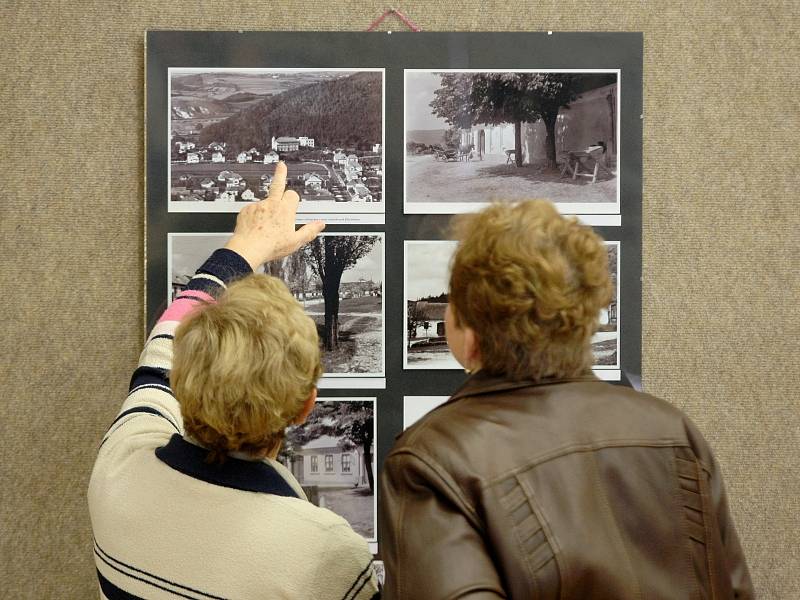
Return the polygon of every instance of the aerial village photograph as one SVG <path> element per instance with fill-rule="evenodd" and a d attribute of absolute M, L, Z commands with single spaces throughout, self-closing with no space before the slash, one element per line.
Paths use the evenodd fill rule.
<path fill-rule="evenodd" d="M 350 387 L 360 387 L 359 378 L 385 377 L 384 304 L 383 300 L 384 262 L 384 242 L 382 233 L 358 234 L 324 233 L 292 255 L 263 266 L 259 271 L 282 279 L 293 295 L 316 324 L 322 352 L 323 379 L 351 377 Z M 225 234 L 170 233 L 168 239 L 168 276 L 170 301 L 184 289 L 195 272 L 215 249 L 222 247 L 230 236 Z"/>
<path fill-rule="evenodd" d="M 405 72 L 405 213 L 457 213 L 478 210 L 489 201 L 546 198 L 554 202 L 561 212 L 573 214 L 619 214 L 619 74 L 617 70 L 584 72 L 562 71 L 437 71 L 412 69 Z"/>
<path fill-rule="evenodd" d="M 297 191 L 301 199 L 299 212 L 383 212 L 383 70 L 241 69 L 194 69 L 170 68 L 169 73 L 169 210 L 175 212 L 237 212 L 244 203 L 263 199 L 268 192 L 277 162 L 284 161 L 288 169 L 287 187 Z"/>
<path fill-rule="evenodd" d="M 370 541 L 376 541 L 375 451 L 376 431 L 375 398 L 337 398 L 333 399 L 319 399 L 305 423 L 288 429 L 283 446 L 278 458 L 293 474 L 312 503 L 335 512 L 349 522 L 353 529 Z"/>
<path fill-rule="evenodd" d="M 448 303 L 449 263 L 458 244 L 454 241 L 405 241 L 405 324 L 404 369 L 462 369 L 448 348 L 446 337 L 445 313 Z M 610 275 L 612 281 L 613 295 L 609 305 L 601 311 L 597 330 L 592 338 L 593 368 L 599 370 L 619 368 L 618 297 L 619 242 L 606 242 Z"/>

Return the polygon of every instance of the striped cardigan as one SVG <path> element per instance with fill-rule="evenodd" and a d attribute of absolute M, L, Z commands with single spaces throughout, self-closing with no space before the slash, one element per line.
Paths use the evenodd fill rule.
<path fill-rule="evenodd" d="M 131 382 L 130 392 L 118 415 L 103 438 L 89 484 L 88 499 L 94 538 L 94 552 L 101 598 L 110 600 L 187 598 L 192 600 L 267 599 L 361 600 L 378 597 L 378 585 L 367 544 L 341 517 L 308 502 L 298 482 L 279 462 L 272 460 L 254 461 L 232 456 L 221 466 L 205 464 L 206 450 L 185 438 L 180 408 L 169 386 L 173 334 L 180 321 L 198 301 L 211 302 L 230 280 L 251 273 L 250 267 L 237 253 L 223 249 L 215 251 L 160 319 L 147 340 Z"/>

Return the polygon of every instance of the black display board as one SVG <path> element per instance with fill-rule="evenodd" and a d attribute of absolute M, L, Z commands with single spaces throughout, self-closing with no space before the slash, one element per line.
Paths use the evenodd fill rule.
<path fill-rule="evenodd" d="M 169 178 L 171 174 L 190 167 L 199 173 L 215 159 L 212 147 L 204 147 L 194 168 L 186 135 L 176 135 L 175 123 L 188 124 L 192 119 L 208 128 L 237 101 L 252 106 L 265 100 L 248 94 L 247 85 L 235 85 L 226 75 L 214 90 L 205 83 L 206 102 L 181 103 L 170 96 L 170 74 L 213 73 L 227 69 L 273 69 L 275 80 L 289 90 L 330 77 L 319 72 L 370 70 L 363 80 L 381 75 L 383 96 L 381 138 L 373 134 L 369 150 L 364 141 L 350 141 L 375 159 L 365 170 L 374 173 L 372 192 L 385 209 L 347 224 L 347 208 L 339 208 L 330 218 L 326 233 L 384 233 L 382 245 L 385 263 L 380 290 L 385 321 L 384 387 L 349 386 L 343 378 L 336 389 L 320 389 L 321 397 L 376 397 L 377 443 L 377 469 L 403 427 L 403 396 L 448 396 L 464 381 L 465 373 L 453 370 L 404 369 L 405 321 L 404 274 L 404 242 L 411 240 L 446 240 L 449 214 L 406 214 L 413 208 L 404 195 L 408 144 L 425 129 L 406 132 L 407 109 L 416 114 L 418 108 L 405 106 L 408 82 L 427 81 L 424 74 L 413 80 L 406 70 L 528 73 L 532 72 L 582 73 L 585 91 L 604 82 L 614 129 L 604 141 L 605 149 L 614 157 L 610 176 L 600 176 L 596 184 L 589 183 L 585 166 L 574 189 L 583 194 L 606 193 L 612 203 L 600 214 L 579 213 L 607 240 L 619 241 L 619 307 L 617 361 L 621 385 L 640 382 L 641 360 L 642 84 L 642 35 L 638 33 L 509 33 L 202 32 L 150 31 L 146 37 L 146 142 L 145 305 L 146 325 L 151 326 L 168 302 L 168 241 L 170 233 L 231 233 L 240 201 L 224 206 L 224 211 L 206 212 L 200 198 L 243 193 L 212 177 L 188 179 L 190 186 Z M 413 164 L 433 168 L 504 174 L 504 167 L 515 178 L 512 128 L 464 129 L 457 156 L 443 157 L 439 166 L 419 136 L 421 152 Z M 355 198 L 360 193 L 331 162 L 343 196 Z M 258 161 L 268 160 L 266 147 L 255 148 L 242 167 L 254 172 Z M 560 129 L 561 140 L 577 139 L 567 150 L 582 150 L 575 127 Z M 457 185 L 470 186 L 443 176 L 431 193 Z M 569 170 L 562 179 L 550 177 L 550 186 L 566 189 L 572 174 Z M 180 82 L 182 89 L 196 94 L 199 83 L 188 77 Z M 219 168 L 236 168 L 230 145 Z M 196 212 L 170 211 L 178 202 L 199 207 Z M 526 124 L 528 141 L 534 146 L 539 132 Z M 352 106 L 361 107 L 367 94 L 353 93 Z M 314 69 L 309 81 L 301 82 L 301 69 Z M 333 144 L 315 147 L 318 152 L 333 152 Z M 561 125 L 581 113 L 578 106 Z M 594 104 L 603 106 L 598 94 Z M 535 151 L 527 150 L 530 161 Z"/>

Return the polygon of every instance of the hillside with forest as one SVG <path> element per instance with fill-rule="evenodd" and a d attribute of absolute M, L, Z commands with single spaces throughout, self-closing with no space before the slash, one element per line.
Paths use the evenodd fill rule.
<path fill-rule="evenodd" d="M 269 149 L 272 136 L 305 136 L 314 138 L 316 146 L 339 146 L 352 147 L 382 142 L 382 88 L 381 73 L 363 72 L 343 78 L 311 84 L 276 94 L 221 121 L 207 126 L 200 132 L 200 144 L 206 144 L 214 141 L 225 142 L 236 152 L 254 147 L 262 151 Z"/>

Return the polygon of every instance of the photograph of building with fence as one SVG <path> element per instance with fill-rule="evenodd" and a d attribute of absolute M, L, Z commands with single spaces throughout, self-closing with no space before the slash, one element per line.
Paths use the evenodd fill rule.
<path fill-rule="evenodd" d="M 454 213 L 471 211 L 492 200 L 551 199 L 563 212 L 575 214 L 619 213 L 619 71 L 613 70 L 584 72 L 566 71 L 439 71 L 405 70 L 405 213 Z"/>
<path fill-rule="evenodd" d="M 169 210 L 181 212 L 236 212 L 245 203 L 261 199 L 267 194 L 277 162 L 285 161 L 288 171 L 287 185 L 297 191 L 301 198 L 300 212 L 383 212 L 383 70 L 245 69 L 190 69 L 170 68 L 169 73 Z"/>
<path fill-rule="evenodd" d="M 458 243 L 451 241 L 405 241 L 405 258 L 404 285 L 405 320 L 404 369 L 458 369 L 462 368 L 452 355 L 447 344 L 445 334 L 445 313 L 448 301 L 449 261 Z"/>
<path fill-rule="evenodd" d="M 376 426 L 374 398 L 339 398 L 335 399 L 320 399 L 304 424 L 288 429 L 279 458 L 300 483 L 310 501 L 319 506 L 331 510 L 346 519 L 355 530 L 371 542 L 376 540 L 375 463 Z"/>
<path fill-rule="evenodd" d="M 458 243 L 453 241 L 405 241 L 405 264 L 405 324 L 404 369 L 462 369 L 450 351 L 446 339 L 445 313 L 448 301 L 449 263 Z M 609 268 L 613 289 L 612 301 L 600 312 L 597 331 L 591 338 L 595 370 L 619 369 L 619 278 L 619 241 L 606 242 Z"/>
<path fill-rule="evenodd" d="M 324 233 L 315 240 L 290 256 L 263 266 L 259 271 L 280 278 L 316 324 L 320 340 L 325 378 L 358 377 L 384 377 L 384 304 L 383 300 L 384 258 L 383 234 Z M 223 247 L 231 234 L 171 233 L 168 238 L 169 254 L 168 276 L 170 301 L 184 288 L 196 270 L 215 249 Z"/>
<path fill-rule="evenodd" d="M 594 359 L 594 366 L 595 370 L 619 369 L 620 363 L 619 313 L 619 277 L 620 241 L 606 241 L 606 247 L 608 254 L 608 262 L 613 291 L 611 301 L 608 306 L 601 311 L 597 332 L 592 336 L 592 348 Z"/>

